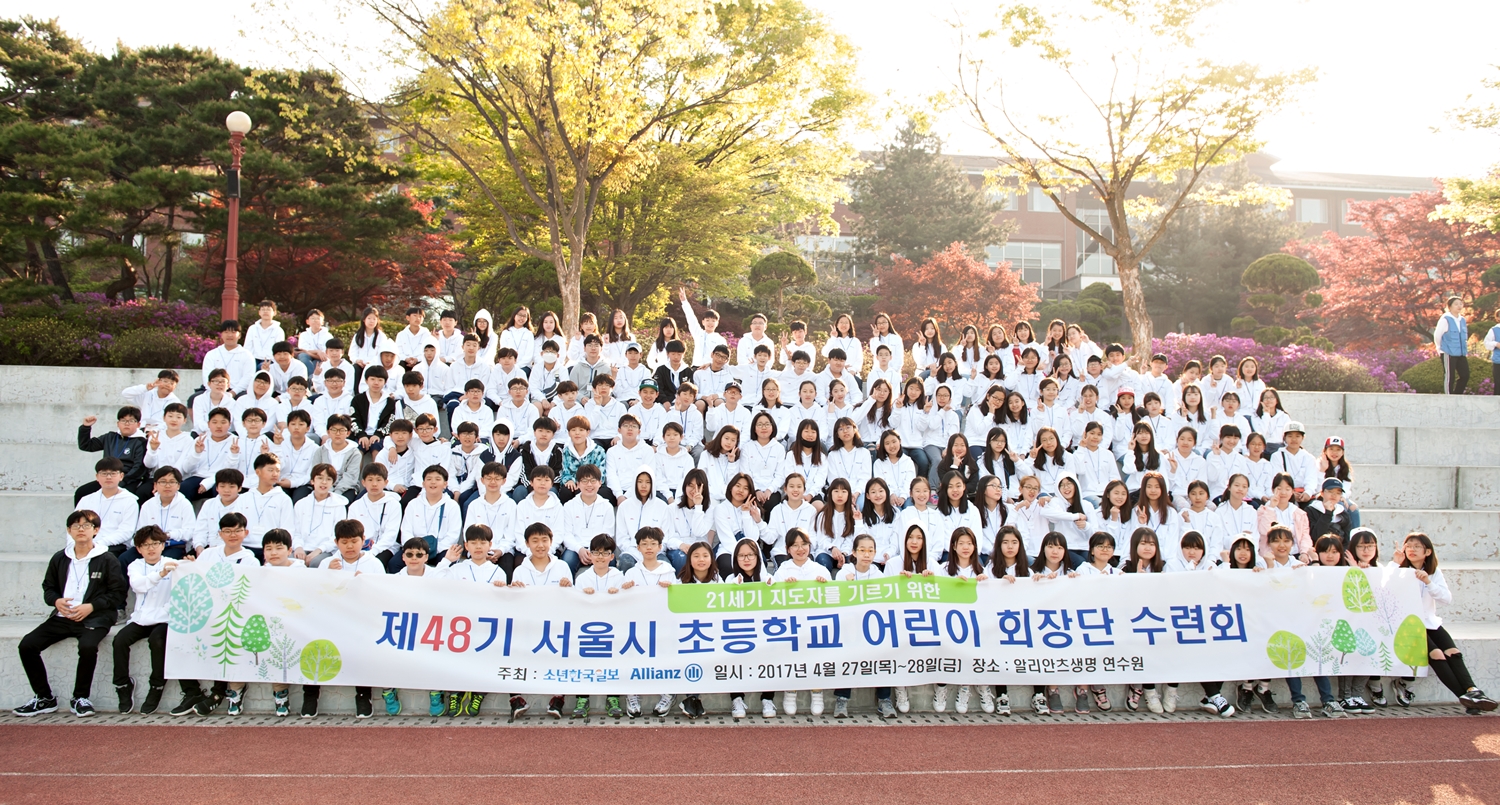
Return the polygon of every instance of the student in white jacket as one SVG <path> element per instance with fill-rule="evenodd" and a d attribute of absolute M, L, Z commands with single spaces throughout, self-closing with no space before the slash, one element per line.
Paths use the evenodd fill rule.
<path fill-rule="evenodd" d="M 140 427 L 148 433 L 162 427 L 164 410 L 171 404 L 181 402 L 174 391 L 179 381 L 177 372 L 170 369 L 160 370 L 157 378 L 149 383 L 130 386 L 122 390 L 122 397 L 131 405 L 138 407 L 141 411 Z"/>
<path fill-rule="evenodd" d="M 1082 498 L 1077 477 L 1070 471 L 1066 471 L 1059 477 L 1057 494 L 1050 498 L 1039 514 L 1050 524 L 1051 529 L 1063 534 L 1067 542 L 1067 548 L 1077 566 L 1088 562 L 1089 540 L 1098 529 L 1098 510 Z"/>
<path fill-rule="evenodd" d="M 640 528 L 649 525 L 659 526 L 669 522 L 672 514 L 667 502 L 657 494 L 657 480 L 651 464 L 642 463 L 630 476 L 631 484 L 625 495 L 620 498 L 616 513 L 615 534 L 617 545 L 616 563 L 623 570 L 628 570 L 642 558 L 635 542 L 635 535 Z"/>

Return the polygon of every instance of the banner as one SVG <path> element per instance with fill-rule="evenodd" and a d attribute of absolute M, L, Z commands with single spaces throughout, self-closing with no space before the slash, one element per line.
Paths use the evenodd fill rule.
<path fill-rule="evenodd" d="M 1424 675 L 1427 637 L 1419 617 L 1420 586 L 1409 569 L 1312 568 L 1278 573 L 1222 571 L 1061 579 L 975 582 L 923 576 L 836 583 L 675 585 L 589 595 L 576 588 L 500 588 L 445 579 L 185 563 L 176 572 L 171 601 L 166 675 L 175 678 L 509 693 L 676 694 L 931 684 L 1105 684 L 1237 680 L 1322 675 Z"/>

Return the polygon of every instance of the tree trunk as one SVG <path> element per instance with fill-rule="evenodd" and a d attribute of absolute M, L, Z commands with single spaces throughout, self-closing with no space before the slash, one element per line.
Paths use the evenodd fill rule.
<path fill-rule="evenodd" d="M 560 252 L 554 252 L 553 261 L 557 272 L 561 299 L 563 305 L 561 326 L 564 333 L 572 335 L 577 334 L 581 312 L 581 276 L 582 250 L 575 250 L 573 254 L 566 257 Z"/>
<path fill-rule="evenodd" d="M 1145 294 L 1140 277 L 1140 259 L 1134 253 L 1116 257 L 1117 269 L 1120 277 L 1124 311 L 1134 344 L 1132 363 L 1136 364 L 1138 369 L 1144 369 L 1149 359 L 1153 334 L 1153 323 L 1148 312 Z"/>
<path fill-rule="evenodd" d="M 73 293 L 54 243 L 43 237 L 39 243 L 47 268 L 48 274 L 51 284 L 59 288 L 59 297 L 68 302 L 74 301 Z"/>
<path fill-rule="evenodd" d="M 169 300 L 172 282 L 175 253 L 177 242 L 174 231 L 175 225 L 175 207 L 169 210 L 167 227 L 168 235 L 161 243 L 165 248 L 162 277 L 159 296 L 163 300 Z"/>

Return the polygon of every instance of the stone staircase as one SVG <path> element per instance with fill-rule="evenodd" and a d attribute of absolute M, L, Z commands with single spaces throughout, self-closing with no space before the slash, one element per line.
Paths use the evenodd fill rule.
<path fill-rule="evenodd" d="M 1292 418 L 1308 426 L 1308 446 L 1316 452 L 1329 435 L 1345 437 L 1364 524 L 1381 534 L 1381 557 L 1388 559 L 1408 531 L 1423 530 L 1433 538 L 1456 601 L 1443 612 L 1448 628 L 1464 652 L 1479 686 L 1500 692 L 1500 399 L 1417 395 L 1284 392 L 1282 397 Z M 76 450 L 75 430 L 86 414 L 100 417 L 98 428 L 111 428 L 123 388 L 155 377 L 150 370 L 86 369 L 0 366 L 0 419 L 10 427 L 0 436 L 0 708 L 12 708 L 31 697 L 16 655 L 16 643 L 46 614 L 39 587 L 48 558 L 64 543 L 63 525 L 75 487 L 91 478 L 95 455 Z M 71 641 L 46 652 L 54 687 L 61 693 L 70 689 L 75 650 Z M 102 650 L 94 689 L 95 705 L 112 710 L 111 658 Z M 324 712 L 352 712 L 352 692 L 330 687 L 321 698 Z M 1418 683 L 1419 702 L 1452 702 L 1449 693 L 1430 677 Z M 265 685 L 251 685 L 248 708 L 259 713 L 269 708 L 269 692 Z M 426 697 L 423 691 L 403 691 L 408 712 L 426 713 Z M 134 653 L 133 676 L 142 683 L 150 668 L 143 645 Z M 199 383 L 199 372 L 184 371 L 179 396 L 184 399 Z M 912 689 L 914 709 L 929 707 L 929 689 Z M 704 701 L 712 711 L 728 710 L 728 696 L 711 696 Z M 861 710 L 873 705 L 869 691 L 857 691 L 854 705 Z M 486 706 L 503 712 L 504 696 L 492 696 Z M 1192 707 L 1198 695 L 1187 685 L 1183 707 Z M 1012 706 L 1024 710 L 1029 696 L 1015 695 Z"/>

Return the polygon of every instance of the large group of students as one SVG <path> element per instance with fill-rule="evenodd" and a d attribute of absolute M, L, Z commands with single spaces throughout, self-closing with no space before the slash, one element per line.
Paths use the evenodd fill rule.
<path fill-rule="evenodd" d="M 112 644 L 119 711 L 153 713 L 161 706 L 168 603 L 176 567 L 228 562 L 344 573 L 394 573 L 507 587 L 571 586 L 588 595 L 628 595 L 632 588 L 694 583 L 785 584 L 935 574 L 984 583 L 1064 582 L 1082 576 L 1179 572 L 1293 572 L 1307 566 L 1397 564 L 1417 571 L 1433 671 L 1471 714 L 1497 707 L 1475 686 L 1437 608 L 1453 599 L 1428 536 L 1412 532 L 1385 558 L 1376 533 L 1360 526 L 1357 488 L 1342 438 L 1312 447 L 1252 358 L 1171 367 L 1163 354 L 1130 358 L 1120 345 L 1097 346 L 1080 326 L 1052 320 L 1039 341 L 1028 322 L 963 327 L 951 344 L 931 318 L 903 338 L 884 313 L 862 328 L 842 313 L 819 345 L 801 321 L 774 339 L 756 314 L 732 351 L 712 310 L 697 310 L 682 294 L 691 351 L 671 317 L 639 336 L 619 309 L 604 326 L 584 313 L 577 333 L 564 335 L 554 314 L 515 309 L 498 331 L 484 310 L 464 329 L 451 311 L 430 331 L 417 307 L 394 340 L 381 331 L 379 310 L 368 309 L 348 344 L 332 336 L 315 310 L 292 344 L 267 300 L 249 327 L 223 321 L 220 344 L 203 359 L 204 387 L 182 400 L 175 371 L 124 391 L 114 430 L 95 436 L 93 416 L 79 427 L 78 448 L 102 454 L 67 520 L 68 544 L 52 558 L 42 586 L 50 616 L 19 645 L 35 698 L 13 712 L 24 717 L 58 710 L 40 652 L 59 640 L 78 638 L 79 661 L 69 710 L 87 717 L 97 651 L 134 593 L 134 607 Z M 1367 712 L 1389 703 L 1379 677 L 1314 677 L 1325 717 Z M 1221 716 L 1277 707 L 1268 680 L 1203 682 L 1197 706 Z M 245 683 L 183 681 L 175 715 L 243 712 Z M 956 711 L 1011 712 L 1006 686 L 935 686 L 932 709 Z M 608 716 L 704 715 L 699 697 L 604 696 Z M 1178 709 L 1178 684 L 1126 685 L 1123 707 L 1168 713 Z M 430 691 L 430 715 L 478 714 L 485 692 Z M 151 649 L 151 676 L 142 702 L 128 672 L 131 647 L 144 638 Z M 1115 707 L 1103 686 L 1074 686 L 1076 712 Z M 901 687 L 874 691 L 881 716 L 909 712 L 912 699 Z M 1036 713 L 1063 712 L 1061 688 L 1038 685 L 1030 694 Z M 1299 677 L 1288 678 L 1294 718 L 1312 717 Z M 1389 679 L 1396 704 L 1412 702 L 1411 678 Z M 305 685 L 299 714 L 317 716 L 319 688 Z M 356 717 L 373 714 L 373 689 L 355 689 Z M 272 689 L 276 715 L 292 713 L 288 685 Z M 847 717 L 850 690 L 835 690 L 833 716 Z M 386 713 L 402 712 L 397 690 L 383 689 Z M 778 715 L 775 692 L 762 692 L 762 716 Z M 732 697 L 732 716 L 746 717 L 748 693 Z M 525 696 L 512 695 L 512 718 L 530 710 Z M 810 712 L 823 714 L 824 692 L 809 692 Z M 565 697 L 555 695 L 545 712 L 563 718 Z M 587 716 L 591 697 L 576 696 L 573 717 Z M 780 710 L 796 713 L 798 693 L 785 692 Z"/>

